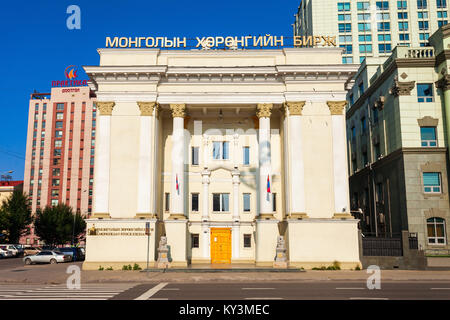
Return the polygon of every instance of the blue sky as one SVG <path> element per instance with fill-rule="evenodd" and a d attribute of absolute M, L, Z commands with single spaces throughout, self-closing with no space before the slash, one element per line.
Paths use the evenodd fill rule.
<path fill-rule="evenodd" d="M 292 24 L 300 0 L 270 1 L 266 0 L 190 1 L 173 0 L 169 1 L 154 1 L 118 0 L 100 1 L 96 0 L 84 1 L 41 0 L 37 1 L 2 1 L 0 8 L 0 28 L 1 32 L 0 59 L 2 63 L 0 79 L 0 91 L 2 95 L 0 102 L 0 173 L 14 169 L 13 180 L 23 180 L 28 108 L 30 95 L 35 89 L 39 92 L 50 92 L 51 81 L 64 79 L 64 70 L 69 65 L 97 65 L 99 61 L 96 49 L 105 46 L 105 36 L 151 36 L 184 37 L 260 35 L 266 34 L 292 36 Z M 81 30 L 70 30 L 66 28 L 67 7 L 73 4 L 81 8 Z M 80 73 L 82 79 L 87 76 Z"/>

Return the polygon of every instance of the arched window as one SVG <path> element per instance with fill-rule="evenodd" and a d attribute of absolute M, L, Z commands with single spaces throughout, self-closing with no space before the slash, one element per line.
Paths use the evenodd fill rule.
<path fill-rule="evenodd" d="M 444 244 L 446 243 L 445 224 L 445 220 L 441 218 L 434 217 L 432 218 L 427 219 L 427 223 L 428 243 L 431 244 Z"/>

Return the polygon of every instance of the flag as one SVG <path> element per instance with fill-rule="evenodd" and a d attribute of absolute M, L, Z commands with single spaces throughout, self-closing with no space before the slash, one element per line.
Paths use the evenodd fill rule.
<path fill-rule="evenodd" d="M 267 181 L 267 193 L 268 193 L 272 192 L 270 190 L 270 181 L 269 176 L 268 174 Z"/>
<path fill-rule="evenodd" d="M 178 175 L 176 175 L 176 190 L 179 191 L 178 177 Z"/>

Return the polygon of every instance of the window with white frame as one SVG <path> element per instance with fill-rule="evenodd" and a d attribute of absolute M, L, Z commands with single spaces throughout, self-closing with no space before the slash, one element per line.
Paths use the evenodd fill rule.
<path fill-rule="evenodd" d="M 213 211 L 216 212 L 228 212 L 229 210 L 229 194 L 227 193 L 214 193 L 213 196 Z"/>
<path fill-rule="evenodd" d="M 423 175 L 423 179 L 424 193 L 441 193 L 442 188 L 441 185 L 441 180 L 440 173 L 438 172 L 424 172 Z"/>
<path fill-rule="evenodd" d="M 245 165 L 249 165 L 250 163 L 250 147 L 246 146 L 244 147 L 243 148 L 243 164 Z"/>
<path fill-rule="evenodd" d="M 250 207 L 251 209 L 250 204 L 250 193 L 244 193 L 243 196 L 243 211 L 246 212 L 250 212 Z"/>
<path fill-rule="evenodd" d="M 192 193 L 191 198 L 191 211 L 194 212 L 198 212 L 199 210 L 199 193 Z"/>
<path fill-rule="evenodd" d="M 424 147 L 436 147 L 437 145 L 436 132 L 436 127 L 420 127 L 421 141 L 421 146 Z"/>
<path fill-rule="evenodd" d="M 436 217 L 431 218 L 427 219 L 427 234 L 428 244 L 445 244 L 446 242 L 445 221 L 444 219 Z"/>
<path fill-rule="evenodd" d="M 192 147 L 191 152 L 191 165 L 199 165 L 199 147 Z"/>
<path fill-rule="evenodd" d="M 225 141 L 217 141 L 213 142 L 213 159 L 216 160 L 228 160 L 229 158 L 229 142 Z"/>

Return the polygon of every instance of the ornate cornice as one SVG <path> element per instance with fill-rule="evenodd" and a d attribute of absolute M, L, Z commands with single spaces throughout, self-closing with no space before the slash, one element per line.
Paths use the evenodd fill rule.
<path fill-rule="evenodd" d="M 346 105 L 347 105 L 347 101 L 327 101 L 327 104 L 330 110 L 332 116 L 333 115 L 343 115 L 343 111 Z"/>
<path fill-rule="evenodd" d="M 184 118 L 186 114 L 185 111 L 186 109 L 186 105 L 184 104 L 170 104 L 170 108 L 172 111 L 172 115 L 175 119 L 175 117 L 180 117 Z"/>
<path fill-rule="evenodd" d="M 438 88 L 444 91 L 449 90 L 450 88 L 450 75 L 446 74 L 442 77 L 442 78 L 435 82 L 436 88 Z"/>
<path fill-rule="evenodd" d="M 97 107 L 100 112 L 100 115 L 111 115 L 112 113 L 112 111 L 115 105 L 115 102 L 101 102 L 97 101 L 96 104 Z"/>
<path fill-rule="evenodd" d="M 273 104 L 258 104 L 257 106 L 257 110 L 256 115 L 258 118 L 265 117 L 270 118 L 271 114 L 271 111 L 273 107 Z"/>
<path fill-rule="evenodd" d="M 373 108 L 381 110 L 384 108 L 385 98 L 384 96 L 380 96 L 374 103 Z"/>
<path fill-rule="evenodd" d="M 153 115 L 153 111 L 156 105 L 156 102 L 137 102 L 138 105 L 141 112 L 141 116 L 151 116 Z"/>
<path fill-rule="evenodd" d="M 413 89 L 415 85 L 415 81 L 405 82 L 400 82 L 397 77 L 394 80 L 394 84 L 392 88 L 390 89 L 390 93 L 395 96 L 408 95 L 412 94 L 411 93 L 412 88 Z"/>
<path fill-rule="evenodd" d="M 287 102 L 284 104 L 285 108 L 286 109 L 284 110 L 289 112 L 287 113 L 289 116 L 302 115 L 302 111 L 305 104 L 305 101 L 300 101 L 298 102 Z"/>

